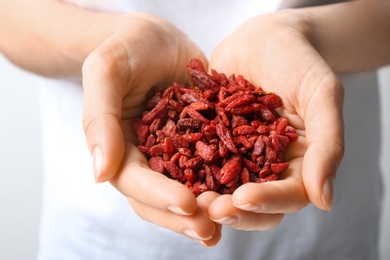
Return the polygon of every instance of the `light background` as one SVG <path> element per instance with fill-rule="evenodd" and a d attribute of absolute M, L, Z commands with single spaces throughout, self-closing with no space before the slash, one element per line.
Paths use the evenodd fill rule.
<path fill-rule="evenodd" d="M 41 203 L 42 172 L 40 142 L 39 93 L 35 80 L 35 76 L 19 69 L 12 65 L 0 55 L 0 259 L 20 260 L 36 258 L 38 242 L 38 233 Z M 385 134 L 383 142 L 384 155 L 382 162 L 384 169 L 390 169 L 390 67 L 380 71 L 380 78 L 382 95 L 383 117 L 383 130 Z M 386 194 L 384 204 L 385 206 L 380 246 L 383 260 L 390 259 L 390 194 Z M 390 176 L 384 176 L 385 191 L 390 190 Z"/>

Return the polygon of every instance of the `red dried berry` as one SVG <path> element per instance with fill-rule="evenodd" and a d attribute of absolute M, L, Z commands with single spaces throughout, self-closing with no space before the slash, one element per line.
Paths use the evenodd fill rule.
<path fill-rule="evenodd" d="M 275 109 L 283 105 L 280 97 L 273 93 L 264 92 L 262 88 L 256 88 L 241 75 L 232 75 L 228 78 L 223 74 L 211 69 L 211 75 L 207 74 L 200 60 L 192 59 L 187 67 L 192 86 L 176 83 L 166 88 L 155 88 L 148 96 L 144 112 L 139 118 L 135 118 L 132 123 L 137 136 L 139 150 L 148 157 L 151 169 L 178 181 L 189 188 L 197 196 L 208 190 L 217 192 L 221 194 L 232 194 L 240 185 L 250 182 L 260 183 L 270 181 L 277 180 L 279 175 L 289 167 L 289 163 L 282 160 L 289 144 L 298 139 L 298 135 L 293 127 L 289 126 L 287 118 L 281 117 L 276 113 Z"/>

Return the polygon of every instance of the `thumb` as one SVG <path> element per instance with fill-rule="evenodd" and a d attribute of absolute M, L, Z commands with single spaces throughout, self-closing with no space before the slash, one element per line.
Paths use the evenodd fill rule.
<path fill-rule="evenodd" d="M 96 182 L 103 182 L 109 180 L 115 175 L 119 168 L 123 158 L 125 150 L 123 132 L 121 126 L 122 102 L 122 97 L 118 87 L 114 87 L 115 81 L 109 76 L 113 74 L 109 71 L 114 67 L 107 63 L 102 56 L 92 54 L 86 60 L 83 65 L 83 86 L 84 88 L 82 121 L 88 147 L 90 152 L 93 157 L 93 169 Z"/>
<path fill-rule="evenodd" d="M 307 148 L 303 161 L 303 181 L 310 201 L 318 208 L 329 211 L 331 209 L 333 197 L 333 181 L 336 175 L 336 172 L 343 158 L 344 152 L 344 128 L 342 111 L 343 97 L 343 89 L 339 81 L 334 79 L 331 81 L 324 80 L 319 94 L 312 97 L 313 102 L 309 106 L 305 117 Z"/>

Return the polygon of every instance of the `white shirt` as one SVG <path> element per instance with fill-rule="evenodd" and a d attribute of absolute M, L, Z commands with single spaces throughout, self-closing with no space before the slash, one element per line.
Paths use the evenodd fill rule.
<path fill-rule="evenodd" d="M 57 80 L 42 80 L 42 120 L 45 179 L 44 187 L 39 259 L 65 259 L 69 260 L 94 259 L 118 260 L 125 259 L 297 259 L 376 259 L 381 197 L 381 176 L 378 164 L 380 141 L 379 106 L 378 91 L 375 72 L 353 75 L 342 75 L 341 79 L 345 88 L 346 154 L 335 181 L 333 210 L 329 213 L 321 211 L 310 205 L 298 213 L 286 215 L 281 224 L 271 231 L 261 232 L 239 231 L 224 227 L 222 239 L 216 247 L 205 248 L 182 236 L 142 220 L 134 213 L 123 196 L 108 184 L 95 184 L 92 171 L 91 157 L 87 149 L 81 123 L 82 88 L 80 84 Z M 239 24 L 250 17 L 277 9 L 278 2 L 248 0 L 244 1 L 222 0 L 205 1 L 143 0 L 130 1 L 122 0 L 80 0 L 74 2 L 82 6 L 94 9 L 122 12 L 133 11 L 142 11 L 157 15 L 173 23 L 188 35 L 210 56 L 212 49 Z"/>

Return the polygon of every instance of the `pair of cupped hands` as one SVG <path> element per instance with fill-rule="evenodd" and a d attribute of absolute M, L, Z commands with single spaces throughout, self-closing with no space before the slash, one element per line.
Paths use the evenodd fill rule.
<path fill-rule="evenodd" d="M 142 219 L 187 236 L 206 246 L 215 246 L 222 237 L 222 224 L 241 230 L 265 230 L 275 228 L 286 214 L 297 212 L 311 203 L 321 210 L 330 210 L 333 197 L 333 180 L 344 153 L 343 122 L 342 113 L 343 89 L 335 74 L 312 45 L 306 29 L 307 21 L 301 20 L 298 11 L 284 11 L 277 13 L 258 16 L 246 21 L 217 45 L 208 62 L 200 49 L 182 32 L 165 20 L 146 14 L 130 14 L 122 15 L 123 24 L 88 56 L 83 65 L 84 102 L 83 107 L 83 124 L 89 149 L 92 155 L 96 182 L 108 181 L 127 198 L 132 208 Z M 146 159 L 136 147 L 136 136 L 131 126 L 131 119 L 141 113 L 148 91 L 155 86 L 167 86 L 175 82 L 185 83 L 189 81 L 186 66 L 190 59 L 195 57 L 201 59 L 205 65 L 227 75 L 241 74 L 256 86 L 261 86 L 264 90 L 274 92 L 282 98 L 284 106 L 278 112 L 289 119 L 289 123 L 296 128 L 299 135 L 298 140 L 290 145 L 285 157 L 291 164 L 281 180 L 261 184 L 249 183 L 241 186 L 231 195 L 221 195 L 214 192 L 205 192 L 196 198 L 188 188 L 178 182 L 151 170 Z"/>

